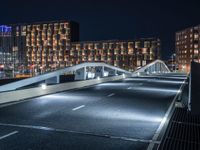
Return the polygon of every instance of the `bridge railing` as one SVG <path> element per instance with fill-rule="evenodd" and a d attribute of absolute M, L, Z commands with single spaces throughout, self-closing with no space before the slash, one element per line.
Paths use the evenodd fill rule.
<path fill-rule="evenodd" d="M 59 83 L 60 74 L 61 75 L 65 75 L 63 74 L 74 72 L 75 74 L 75 78 L 78 80 L 86 80 L 87 78 L 88 73 L 87 70 L 88 67 L 92 67 L 97 68 L 95 67 L 100 67 L 101 69 L 97 77 L 104 77 L 105 72 L 106 68 L 108 70 L 107 73 L 108 71 L 107 77 L 109 74 L 113 75 L 124 74 L 128 75 L 132 75 L 132 73 L 130 72 L 117 67 L 112 66 L 104 63 L 99 62 L 99 63 L 90 62 L 86 62 L 86 63 L 79 64 L 71 67 L 69 67 L 55 71 L 48 73 L 29 78 L 11 83 L 1 86 L 0 87 L 0 92 L 8 91 L 13 90 L 36 83 L 44 81 L 48 83 L 50 82 Z"/>
<path fill-rule="evenodd" d="M 19 88 L 31 85 L 39 82 L 52 83 L 57 84 L 55 83 L 60 83 L 60 76 L 65 74 L 67 73 L 71 73 L 75 74 L 75 80 L 85 80 L 90 78 L 89 75 L 91 76 L 91 79 L 94 78 L 110 76 L 122 75 L 123 74 L 130 76 L 134 76 L 141 73 L 147 74 L 158 73 L 163 73 L 170 72 L 170 71 L 163 61 L 159 60 L 157 60 L 139 69 L 134 72 L 130 72 L 126 70 L 113 66 L 107 64 L 102 62 L 87 62 L 73 66 L 58 70 L 48 73 L 29 78 L 11 83 L 1 86 L 0 87 L 0 92 L 15 90 Z M 93 68 L 94 72 L 90 72 L 89 68 Z"/>
<path fill-rule="evenodd" d="M 134 72 L 136 74 L 142 73 L 146 74 L 161 73 L 167 73 L 171 72 L 167 66 L 164 62 L 160 60 L 155 60 L 157 61 L 154 61 L 139 69 Z"/>

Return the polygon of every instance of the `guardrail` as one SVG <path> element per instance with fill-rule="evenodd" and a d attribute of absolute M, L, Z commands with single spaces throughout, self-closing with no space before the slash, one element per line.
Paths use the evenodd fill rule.
<path fill-rule="evenodd" d="M 112 81 L 119 80 L 124 78 L 127 77 L 124 73 L 123 75 L 111 77 L 101 78 L 94 79 L 90 80 L 78 81 L 65 83 L 53 85 L 46 86 L 45 88 L 39 87 L 27 89 L 18 90 L 5 92 L 0 93 L 0 104 L 5 103 L 19 101 L 25 99 L 34 98 L 32 97 L 37 97 L 45 95 L 52 94 L 58 92 L 80 88 L 97 84 Z"/>
<path fill-rule="evenodd" d="M 48 73 L 44 74 L 29 78 L 19 81 L 11 83 L 1 86 L 0 87 L 0 92 L 8 91 L 11 90 L 15 90 L 19 88 L 33 84 L 39 82 L 43 81 L 56 77 L 58 79 L 60 75 L 64 75 L 63 74 L 79 70 L 79 69 L 89 67 L 104 67 L 121 72 L 128 75 L 131 75 L 132 73 L 123 69 L 113 66 L 107 64 L 102 62 L 87 62 L 83 63 L 73 66 L 62 69 Z"/>
<path fill-rule="evenodd" d="M 155 64 L 159 63 L 166 66 L 163 61 L 159 60 L 156 60 L 133 73 L 104 63 L 93 62 L 87 63 L 78 64 L 78 65 L 66 68 L 52 72 L 26 79 L 8 84 L 1 86 L 0 87 L 0 104 L 3 103 L 15 101 L 18 101 L 22 99 L 26 99 L 39 96 L 50 94 L 54 93 L 82 87 L 96 84 L 115 80 L 119 80 L 125 77 L 126 76 L 133 76 L 131 77 L 137 76 L 138 71 L 140 73 L 146 69 L 150 67 L 155 67 L 158 69 L 160 68 L 155 66 Z M 41 87 L 33 88 L 30 89 L 16 90 L 22 87 L 36 83 L 49 79 L 53 78 L 51 77 L 56 77 L 63 74 L 67 72 L 75 71 L 81 68 L 85 68 L 86 67 L 106 67 L 123 73 L 123 75 L 115 76 L 112 77 L 100 78 L 100 80 L 96 79 L 79 81 L 66 83 L 47 86 L 46 90 L 41 90 Z M 161 70 L 163 68 L 161 67 L 160 67 Z"/>
<path fill-rule="evenodd" d="M 186 82 L 188 79 L 189 77 L 188 75 L 187 77 L 183 82 L 183 83 L 179 89 L 172 102 L 169 108 L 164 117 L 164 118 L 161 123 L 160 128 L 159 134 L 157 135 L 155 139 L 152 140 L 158 140 L 159 137 L 161 142 L 162 141 L 163 141 L 165 136 L 167 133 L 166 134 L 167 128 L 168 126 L 171 118 L 177 105 L 176 104 L 177 101 L 180 102 L 180 100 L 183 94 L 184 89 L 187 83 L 188 85 L 188 82 Z M 149 144 L 148 150 L 152 150 L 154 148 L 154 144 L 151 144 L 151 147 Z M 160 145 L 159 143 L 158 150 L 160 146 Z"/>

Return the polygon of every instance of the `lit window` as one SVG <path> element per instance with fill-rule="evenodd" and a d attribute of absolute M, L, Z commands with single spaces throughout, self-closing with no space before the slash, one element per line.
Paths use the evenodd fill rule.
<path fill-rule="evenodd" d="M 198 54 L 198 50 L 194 50 L 194 54 Z"/>
<path fill-rule="evenodd" d="M 194 48 L 197 49 L 198 47 L 197 43 L 196 45 L 195 43 Z"/>
<path fill-rule="evenodd" d="M 195 34 L 194 37 L 196 39 L 198 39 L 199 35 L 197 34 Z"/>

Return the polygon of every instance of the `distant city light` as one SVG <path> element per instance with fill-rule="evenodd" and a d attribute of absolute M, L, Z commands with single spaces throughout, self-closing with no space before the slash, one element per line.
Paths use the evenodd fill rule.
<path fill-rule="evenodd" d="M 100 80 L 100 77 L 98 75 L 97 80 Z"/>
<path fill-rule="evenodd" d="M 12 31 L 12 28 L 9 26 L 4 25 L 0 25 L 0 32 L 3 33 L 8 33 Z"/>
<path fill-rule="evenodd" d="M 0 68 L 4 68 L 4 65 L 0 65 Z"/>

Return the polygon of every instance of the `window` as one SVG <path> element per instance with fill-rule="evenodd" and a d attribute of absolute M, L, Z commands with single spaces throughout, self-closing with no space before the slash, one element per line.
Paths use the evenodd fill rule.
<path fill-rule="evenodd" d="M 21 34 L 22 36 L 26 36 L 26 26 L 22 26 L 21 29 Z"/>
<path fill-rule="evenodd" d="M 194 54 L 198 54 L 198 50 L 195 49 L 194 52 Z"/>
<path fill-rule="evenodd" d="M 197 34 L 195 34 L 194 37 L 194 39 L 198 39 L 199 35 Z"/>

